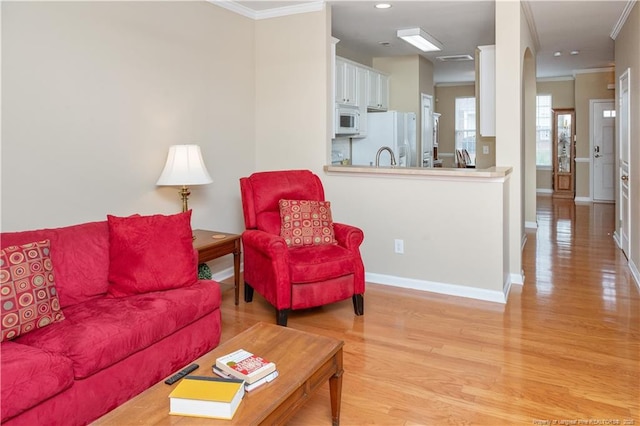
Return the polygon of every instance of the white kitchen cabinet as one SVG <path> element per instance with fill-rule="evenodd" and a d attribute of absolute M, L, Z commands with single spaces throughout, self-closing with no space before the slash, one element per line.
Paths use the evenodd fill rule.
<path fill-rule="evenodd" d="M 496 77 L 495 66 L 495 45 L 478 46 L 479 66 L 479 74 L 478 78 L 479 84 L 479 111 L 480 135 L 484 137 L 495 137 L 496 133 L 495 127 L 496 91 L 496 86 L 495 81 Z"/>
<path fill-rule="evenodd" d="M 367 108 L 370 110 L 381 111 L 385 111 L 388 109 L 389 87 L 389 81 L 388 76 L 374 70 L 369 69 L 367 72 L 367 85 L 368 91 Z"/>
<path fill-rule="evenodd" d="M 336 58 L 336 82 L 335 86 L 336 92 L 336 103 L 344 105 L 348 105 L 357 106 L 358 98 L 358 77 L 357 68 L 355 64 L 346 61 L 340 58 Z"/>
<path fill-rule="evenodd" d="M 357 82 L 358 86 L 357 95 L 357 104 L 359 108 L 360 115 L 359 126 L 359 131 L 357 135 L 354 135 L 354 138 L 362 138 L 367 136 L 368 121 L 367 108 L 367 99 L 368 95 L 367 90 L 367 69 L 362 67 L 357 67 Z"/>

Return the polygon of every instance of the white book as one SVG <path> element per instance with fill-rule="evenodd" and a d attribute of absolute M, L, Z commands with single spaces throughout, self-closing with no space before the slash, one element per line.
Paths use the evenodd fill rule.
<path fill-rule="evenodd" d="M 243 349 L 240 349 L 216 359 L 216 367 L 220 370 L 237 378 L 244 380 L 247 384 L 251 384 L 275 371 L 276 367 L 275 363 L 269 361 L 259 356 L 253 354 Z"/>
<path fill-rule="evenodd" d="M 276 370 L 261 379 L 256 381 L 251 384 L 245 383 L 245 391 L 249 392 L 263 385 L 272 381 L 277 378 L 279 374 L 277 370 Z M 213 366 L 213 372 L 217 375 L 224 378 L 229 378 L 231 379 L 235 377 L 219 369 L 215 366 Z"/>

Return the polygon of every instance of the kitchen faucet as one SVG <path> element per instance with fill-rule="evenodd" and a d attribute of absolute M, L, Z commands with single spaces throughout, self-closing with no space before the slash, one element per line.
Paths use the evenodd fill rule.
<path fill-rule="evenodd" d="M 382 151 L 387 151 L 390 153 L 391 159 L 391 165 L 392 167 L 396 166 L 396 163 L 395 156 L 391 148 L 387 146 L 383 146 L 377 151 L 375 165 L 377 167 L 379 167 L 379 161 Z"/>

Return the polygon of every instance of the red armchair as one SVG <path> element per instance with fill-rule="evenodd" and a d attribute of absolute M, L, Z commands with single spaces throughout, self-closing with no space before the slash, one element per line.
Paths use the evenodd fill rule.
<path fill-rule="evenodd" d="M 254 289 L 276 308 L 276 320 L 279 325 L 286 326 L 289 311 L 315 307 L 343 300 L 352 297 L 355 315 L 364 314 L 364 268 L 359 249 L 364 237 L 362 230 L 345 224 L 333 223 L 336 244 L 290 247 L 280 235 L 281 225 L 279 203 L 280 199 L 324 201 L 324 189 L 318 176 L 307 170 L 259 172 L 240 179 L 240 184 L 244 217 L 246 229 L 242 235 L 244 258 L 244 302 L 252 302 Z"/>

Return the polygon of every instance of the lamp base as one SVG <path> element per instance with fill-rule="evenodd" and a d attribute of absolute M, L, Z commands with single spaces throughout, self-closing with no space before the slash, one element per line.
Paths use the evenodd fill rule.
<path fill-rule="evenodd" d="M 179 193 L 181 195 L 182 201 L 182 212 L 184 212 L 188 211 L 188 198 L 190 194 L 190 189 L 189 191 L 188 187 L 183 185 Z"/>

